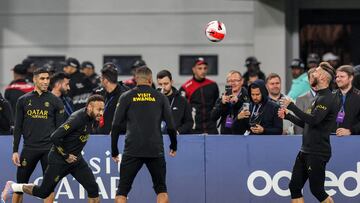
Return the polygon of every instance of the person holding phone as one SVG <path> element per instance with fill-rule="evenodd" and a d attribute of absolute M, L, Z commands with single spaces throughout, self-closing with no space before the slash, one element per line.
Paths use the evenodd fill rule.
<path fill-rule="evenodd" d="M 211 113 L 211 118 L 214 122 L 220 119 L 218 126 L 220 125 L 220 134 L 234 134 L 232 129 L 232 125 L 235 119 L 240 108 L 242 107 L 243 103 L 248 101 L 248 94 L 246 89 L 242 88 L 243 84 L 243 79 L 241 73 L 237 71 L 233 70 L 228 73 L 226 80 L 227 84 L 226 83 L 224 94 L 217 100 L 216 104 Z"/>
<path fill-rule="evenodd" d="M 282 130 L 283 124 L 281 119 L 277 115 L 279 107 L 276 103 L 272 102 L 268 97 L 268 92 L 266 88 L 263 80 L 257 80 L 249 86 L 248 91 L 250 95 L 250 100 L 249 104 L 244 103 L 242 108 L 240 109 L 236 119 L 233 124 L 233 131 L 239 134 L 250 135 L 248 134 L 263 135 L 282 135 Z"/>

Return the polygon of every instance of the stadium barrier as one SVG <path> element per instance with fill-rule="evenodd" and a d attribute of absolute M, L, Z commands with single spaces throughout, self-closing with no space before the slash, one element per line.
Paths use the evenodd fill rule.
<path fill-rule="evenodd" d="M 290 193 L 287 186 L 290 178 L 293 164 L 301 144 L 301 136 L 219 136 L 187 135 L 178 137 L 178 152 L 176 157 L 172 158 L 166 155 L 167 165 L 167 179 L 169 196 L 172 203 L 236 203 L 257 202 L 280 203 L 290 201 Z M 359 151 L 360 137 L 356 136 L 342 137 L 331 137 L 333 155 L 327 167 L 325 187 L 328 193 L 332 195 L 335 201 L 343 203 L 352 202 L 360 202 L 360 155 Z M 116 192 L 119 174 L 119 166 L 112 161 L 110 151 L 110 136 L 91 136 L 84 151 L 84 156 L 93 171 L 100 189 L 101 202 L 107 203 L 112 202 Z M 143 167 L 134 182 L 133 188 L 129 196 L 129 203 L 142 203 L 155 202 L 155 195 L 153 191 L 150 175 Z M 79 202 L 86 202 L 86 191 L 70 176 L 66 176 L 58 185 L 56 192 L 57 203 Z M 4 185 L 7 179 L 14 180 L 16 176 L 16 168 L 11 162 L 12 136 L 0 136 L 0 143 L 1 154 L 0 161 L 1 165 L 0 184 Z M 318 202 L 311 194 L 307 182 L 304 192 L 306 202 Z M 41 170 L 38 166 L 30 181 L 37 183 L 41 182 Z M 42 202 L 33 197 L 26 196 L 24 202 Z M 168 137 L 164 136 L 165 148 L 168 153 L 169 141 Z M 119 142 L 119 148 L 123 149 L 124 135 Z"/>

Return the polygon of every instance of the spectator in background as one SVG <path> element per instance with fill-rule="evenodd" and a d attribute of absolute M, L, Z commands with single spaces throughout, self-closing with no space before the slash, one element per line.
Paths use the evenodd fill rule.
<path fill-rule="evenodd" d="M 146 62 L 144 60 L 140 59 L 138 60 L 136 60 L 132 66 L 131 69 L 132 78 L 129 79 L 122 82 L 125 84 L 125 85 L 132 89 L 132 88 L 136 87 L 136 83 L 134 75 L 135 75 L 136 69 L 142 67 L 146 66 Z"/>
<path fill-rule="evenodd" d="M 1 94 L 0 92 L 0 135 L 10 135 L 14 126 L 13 114 L 9 102 L 5 100 Z"/>
<path fill-rule="evenodd" d="M 245 89 L 246 88 L 250 86 L 253 82 L 259 79 L 259 75 L 257 73 L 253 72 L 252 72 L 248 74 L 249 78 L 248 76 L 248 80 L 246 84 L 244 84 Z"/>
<path fill-rule="evenodd" d="M 336 71 L 336 82 L 339 89 L 335 92 L 339 98 L 341 102 L 341 107 L 336 120 L 337 125 L 336 134 L 338 136 L 359 135 L 360 133 L 360 90 L 359 90 L 352 86 L 352 83 L 354 75 L 354 70 L 352 66 L 348 65 L 344 65 L 339 67 Z"/>
<path fill-rule="evenodd" d="M 190 133 L 194 123 L 191 113 L 191 107 L 187 100 L 183 97 L 181 95 L 175 87 L 173 87 L 173 82 L 171 73 L 167 70 L 162 70 L 157 73 L 157 79 L 158 89 L 168 98 L 173 118 L 174 118 L 175 126 L 179 134 L 188 134 Z M 162 132 L 167 134 L 166 124 L 165 122 L 162 122 Z"/>
<path fill-rule="evenodd" d="M 307 74 L 305 71 L 305 65 L 302 61 L 301 59 L 293 59 L 290 66 L 293 78 L 290 90 L 288 94 L 288 95 L 291 99 L 295 101 L 297 98 L 298 97 L 304 94 L 310 90 L 310 87 L 308 79 Z"/>
<path fill-rule="evenodd" d="M 97 92 L 104 96 L 105 102 L 103 117 L 101 119 L 98 127 L 95 132 L 97 134 L 108 134 L 110 133 L 116 106 L 120 96 L 126 91 L 130 89 L 120 81 L 118 83 L 118 73 L 116 65 L 112 63 L 105 63 L 101 71 L 101 83 L 104 88 L 102 92 Z M 122 129 L 126 128 L 124 125 Z M 125 131 L 121 132 L 125 134 Z"/>
<path fill-rule="evenodd" d="M 97 73 L 96 75 L 95 68 L 95 67 L 93 63 L 89 61 L 84 61 L 81 65 L 80 69 L 81 71 L 90 82 L 91 85 L 92 83 L 92 89 L 94 89 L 100 86 L 101 84 L 100 78 Z"/>
<path fill-rule="evenodd" d="M 88 97 L 91 95 L 92 91 L 92 86 L 89 81 L 87 81 L 84 74 L 80 73 L 79 68 L 80 70 L 80 65 L 78 60 L 74 58 L 68 58 L 65 62 L 66 64 L 63 69 L 65 73 L 69 75 L 70 79 L 70 86 L 69 97 L 71 98 L 74 105 L 74 111 L 75 111 L 81 108 L 85 107 Z"/>
<path fill-rule="evenodd" d="M 237 115 L 244 102 L 249 102 L 248 93 L 246 88 L 242 87 L 244 81 L 242 77 L 240 72 L 232 70 L 227 75 L 226 81 L 227 85 L 225 88 L 225 92 L 217 101 L 214 108 L 211 113 L 212 120 L 216 121 L 220 118 L 219 124 L 220 126 L 220 134 L 235 134 L 232 129 L 234 120 L 236 120 Z"/>
<path fill-rule="evenodd" d="M 257 80 L 249 86 L 248 91 L 250 95 L 250 103 L 249 108 L 241 108 L 240 112 L 238 113 L 237 118 L 233 125 L 234 132 L 238 134 L 242 134 L 246 135 L 250 134 L 261 135 L 281 135 L 283 130 L 283 123 L 281 119 L 277 115 L 279 107 L 277 104 L 269 100 L 268 96 L 268 92 L 266 88 L 263 80 Z"/>
<path fill-rule="evenodd" d="M 37 67 L 35 62 L 34 60 L 29 58 L 25 58 L 22 62 L 22 63 L 25 67 L 27 71 L 26 75 L 26 79 L 28 83 L 29 82 L 33 83 L 33 73 Z"/>
<path fill-rule="evenodd" d="M 245 61 L 245 65 L 247 69 L 243 76 L 244 80 L 244 84 L 249 84 L 250 76 L 251 74 L 253 78 L 257 75 L 257 79 L 260 79 L 265 80 L 265 74 L 260 70 L 260 66 L 258 65 L 262 64 L 257 60 L 257 58 L 253 56 L 249 56 Z M 253 81 L 255 81 L 254 79 Z"/>
<path fill-rule="evenodd" d="M 310 90 L 306 93 L 303 95 L 298 97 L 295 103 L 296 106 L 302 111 L 307 113 L 311 113 L 311 105 L 313 102 L 315 98 L 316 94 L 316 88 L 315 86 L 311 86 Z M 309 84 L 314 84 L 314 78 L 312 74 L 316 70 L 315 68 L 311 68 L 307 73 L 309 82 Z M 303 128 L 297 125 L 294 125 L 294 134 L 303 134 Z"/>
<path fill-rule="evenodd" d="M 333 53 L 332 52 L 329 52 L 325 53 L 322 57 L 322 61 L 327 62 L 335 69 L 337 69 L 339 66 L 339 57 Z"/>
<path fill-rule="evenodd" d="M 270 73 L 267 77 L 265 81 L 266 87 L 269 93 L 269 100 L 275 103 L 279 106 L 280 106 L 280 99 L 286 97 L 286 96 L 281 93 L 281 79 L 279 75 L 275 73 Z M 293 124 L 289 121 L 285 120 L 283 120 L 283 133 L 281 134 L 287 135 L 294 134 L 294 128 Z"/>
<path fill-rule="evenodd" d="M 216 123 L 212 120 L 210 115 L 215 103 L 219 96 L 219 91 L 217 83 L 213 81 L 206 78 L 207 73 L 208 69 L 208 63 L 201 57 L 196 60 L 192 69 L 193 73 L 193 77 L 182 85 L 180 89 L 181 94 L 186 97 L 190 104 L 192 108 L 192 114 L 194 122 L 195 122 L 191 133 L 200 134 L 218 134 Z"/>
<path fill-rule="evenodd" d="M 61 99 L 64 105 L 65 115 L 64 113 L 65 121 L 74 111 L 74 107 L 71 98 L 67 96 L 68 93 L 70 89 L 70 87 L 69 83 L 70 79 L 68 75 L 62 72 L 58 72 L 58 73 L 53 74 L 50 79 L 50 86 L 52 94 L 53 94 Z"/>
<path fill-rule="evenodd" d="M 32 83 L 26 81 L 27 71 L 26 67 L 25 66 L 21 64 L 17 64 L 12 70 L 13 70 L 13 80 L 9 85 L 5 87 L 5 91 L 4 96 L 7 101 L 11 104 L 12 111 L 14 117 L 16 106 L 16 105 L 18 98 L 25 94 L 34 90 L 34 85 L 33 87 Z"/>
<path fill-rule="evenodd" d="M 309 55 L 308 53 L 307 60 L 307 70 L 311 70 L 310 69 L 318 67 L 318 66 L 320 62 L 320 58 L 318 54 L 314 53 L 310 53 Z"/>

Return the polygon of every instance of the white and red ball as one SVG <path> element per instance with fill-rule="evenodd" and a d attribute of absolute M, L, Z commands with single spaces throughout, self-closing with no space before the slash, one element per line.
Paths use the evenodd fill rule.
<path fill-rule="evenodd" d="M 205 30 L 205 34 L 208 39 L 213 42 L 218 42 L 224 39 L 224 38 L 226 34 L 226 29 L 224 23 L 223 23 L 219 21 L 212 21 L 208 23 Z"/>

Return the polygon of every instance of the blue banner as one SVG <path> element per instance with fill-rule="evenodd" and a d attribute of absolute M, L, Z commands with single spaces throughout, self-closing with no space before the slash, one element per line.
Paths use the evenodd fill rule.
<path fill-rule="evenodd" d="M 170 199 L 172 203 L 217 203 L 272 202 L 281 203 L 290 201 L 290 193 L 288 189 L 288 185 L 293 165 L 301 144 L 301 137 L 295 136 L 194 136 L 178 136 L 179 146 L 176 158 L 169 157 L 166 153 L 167 169 L 167 182 Z M 332 195 L 335 201 L 344 203 L 351 202 L 360 202 L 360 165 L 359 156 L 360 137 L 352 136 L 342 138 L 332 137 L 333 156 L 327 166 L 325 187 L 328 193 Z M 91 136 L 84 150 L 84 157 L 93 171 L 100 189 L 101 202 L 113 202 L 119 179 L 119 166 L 112 161 L 110 151 L 110 136 Z M 131 203 L 155 202 L 156 197 L 152 187 L 151 176 L 144 165 L 136 178 L 128 198 Z M 69 175 L 60 182 L 55 192 L 57 202 L 86 202 L 86 191 Z M 0 141 L 1 156 L 0 161 L 1 165 L 0 182 L 2 188 L 6 181 L 16 179 L 16 167 L 11 163 L 12 136 L 1 136 Z M 39 165 L 30 180 L 38 185 L 41 181 L 41 172 Z M 306 202 L 317 202 L 310 192 L 307 182 L 304 192 Z M 36 198 L 25 195 L 25 202 L 42 202 Z M 165 147 L 168 154 L 169 139 L 164 135 Z M 123 135 L 119 142 L 119 148 L 123 149 L 124 139 Z"/>

